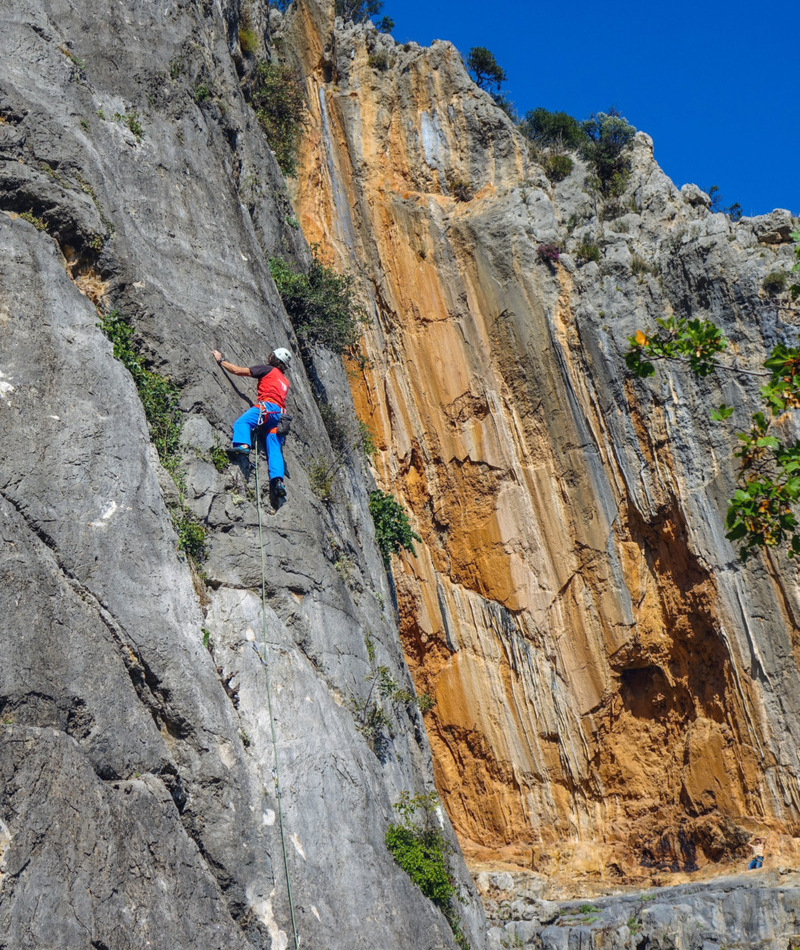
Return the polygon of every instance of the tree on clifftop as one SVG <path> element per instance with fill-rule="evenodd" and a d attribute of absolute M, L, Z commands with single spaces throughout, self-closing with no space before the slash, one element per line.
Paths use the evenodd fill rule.
<path fill-rule="evenodd" d="M 363 22 L 379 13 L 383 6 L 382 0 L 335 0 L 335 12 L 337 16 L 341 16 L 345 21 L 352 21 L 358 23 Z"/>
<path fill-rule="evenodd" d="M 493 86 L 498 90 L 500 86 L 507 78 L 505 71 L 498 64 L 494 56 L 486 47 L 474 47 L 469 51 L 466 64 L 467 68 L 473 75 L 474 80 L 481 89 L 488 89 Z"/>

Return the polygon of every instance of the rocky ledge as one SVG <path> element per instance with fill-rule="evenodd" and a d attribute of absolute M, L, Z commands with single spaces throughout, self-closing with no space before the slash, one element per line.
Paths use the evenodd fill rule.
<path fill-rule="evenodd" d="M 488 947 L 492 950 L 504 948 L 536 948 L 540 950 L 570 950 L 587 947 L 599 950 L 732 950 L 751 948 L 792 950 L 800 946 L 800 872 L 778 869 L 729 876 L 710 881 L 619 893 L 611 896 L 556 901 L 546 899 L 549 887 L 545 878 L 538 874 L 481 872 L 476 879 L 490 923 Z"/>

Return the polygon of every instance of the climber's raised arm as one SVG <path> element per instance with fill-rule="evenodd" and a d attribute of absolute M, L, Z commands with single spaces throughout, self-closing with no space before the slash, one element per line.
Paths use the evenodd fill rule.
<path fill-rule="evenodd" d="M 219 351 L 215 350 L 212 350 L 212 355 L 220 366 L 226 371 L 234 375 L 251 377 L 252 375 L 250 369 L 246 367 L 242 367 L 232 363 L 224 359 Z"/>

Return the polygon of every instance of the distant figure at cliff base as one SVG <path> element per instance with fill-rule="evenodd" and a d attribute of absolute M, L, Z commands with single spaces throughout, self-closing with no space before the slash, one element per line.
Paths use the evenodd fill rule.
<path fill-rule="evenodd" d="M 287 348 L 277 348 L 269 356 L 266 364 L 260 364 L 249 367 L 241 367 L 223 358 L 219 351 L 213 350 L 212 355 L 224 370 L 234 375 L 258 379 L 257 404 L 246 411 L 233 424 L 232 445 L 229 452 L 235 455 L 248 455 L 251 448 L 253 430 L 261 424 L 267 425 L 266 446 L 270 483 L 270 491 L 274 498 L 283 499 L 286 495 L 284 480 L 285 468 L 282 450 L 288 428 L 288 416 L 284 421 L 286 398 L 290 385 L 286 375 L 293 355 Z"/>
<path fill-rule="evenodd" d="M 755 837 L 751 843 L 751 848 L 753 853 L 753 857 L 748 865 L 748 870 L 760 869 L 763 866 L 765 838 Z"/>

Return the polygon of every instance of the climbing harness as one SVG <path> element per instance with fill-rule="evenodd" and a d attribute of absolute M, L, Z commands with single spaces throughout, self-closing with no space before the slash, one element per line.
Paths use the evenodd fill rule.
<path fill-rule="evenodd" d="M 267 625 L 266 610 L 266 575 L 262 519 L 262 506 L 259 480 L 258 437 L 256 443 L 255 471 L 260 555 L 261 559 L 261 607 L 263 651 L 263 657 L 254 642 L 253 646 L 265 671 L 266 690 L 274 759 L 274 779 L 276 792 L 278 816 L 289 907 L 295 950 L 300 950 L 300 937 L 296 924 L 282 810 L 282 792 L 279 776 L 277 739 L 272 707 L 271 685 L 268 661 Z"/>

